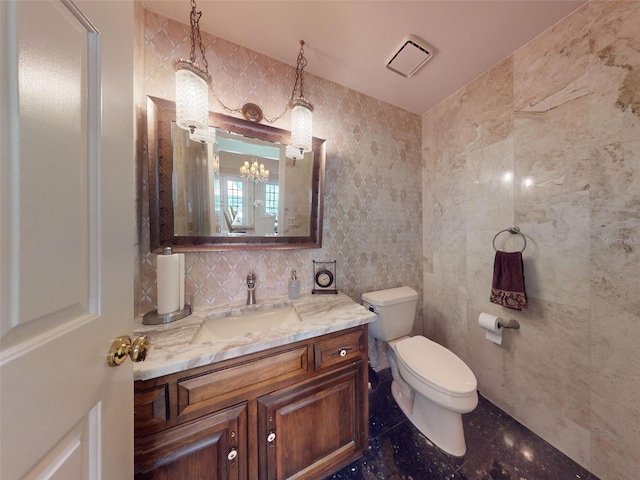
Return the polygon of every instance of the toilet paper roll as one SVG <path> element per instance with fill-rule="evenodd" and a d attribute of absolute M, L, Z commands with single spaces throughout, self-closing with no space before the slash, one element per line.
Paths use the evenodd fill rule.
<path fill-rule="evenodd" d="M 157 259 L 157 310 L 158 314 L 163 315 L 179 310 L 180 292 L 179 280 L 180 278 L 179 270 L 180 266 L 180 260 L 177 254 L 171 255 L 159 255 Z"/>
<path fill-rule="evenodd" d="M 482 328 L 485 329 L 485 338 L 501 346 L 502 340 L 502 334 L 503 328 L 498 325 L 501 320 L 501 318 L 487 313 L 482 312 L 479 316 L 479 323 Z"/>

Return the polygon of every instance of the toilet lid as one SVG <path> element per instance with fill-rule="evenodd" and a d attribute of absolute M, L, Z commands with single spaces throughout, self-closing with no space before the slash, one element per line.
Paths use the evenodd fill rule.
<path fill-rule="evenodd" d="M 396 352 L 407 368 L 413 371 L 415 375 L 422 378 L 441 390 L 457 394 L 466 394 L 476 389 L 477 383 L 475 376 L 468 366 L 452 352 L 437 343 L 422 336 L 414 336 L 398 342 L 395 346 Z"/>

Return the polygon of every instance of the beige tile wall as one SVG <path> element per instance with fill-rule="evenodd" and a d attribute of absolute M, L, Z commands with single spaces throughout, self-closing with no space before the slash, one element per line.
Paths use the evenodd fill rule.
<path fill-rule="evenodd" d="M 324 206 L 324 232 L 322 249 L 287 251 L 257 251 L 194 253 L 186 255 L 186 294 L 195 293 L 195 304 L 209 304 L 246 299 L 245 276 L 254 269 L 258 277 L 257 297 L 286 293 L 291 268 L 297 268 L 304 291 L 312 288 L 312 260 L 337 260 L 337 287 L 358 301 L 362 292 L 408 284 L 422 293 L 421 190 L 420 117 L 307 73 L 305 79 L 305 97 L 314 104 L 314 135 L 327 140 L 326 187 Z M 231 108 L 250 102 L 259 104 L 268 118 L 279 115 L 290 96 L 295 74 L 295 68 L 203 32 L 207 58 L 217 94 Z M 189 56 L 190 45 L 187 26 L 146 11 L 145 24 L 144 82 L 145 94 L 174 100 L 173 59 Z M 136 310 L 139 314 L 155 309 L 155 271 L 156 255 L 149 252 L 149 226 L 144 151 L 138 158 L 140 178 L 138 231 L 139 235 Z M 275 126 L 287 129 L 291 118 L 287 113 Z M 304 51 L 310 65 L 315 56 L 310 44 Z M 291 61 L 295 62 L 300 45 L 291 45 Z M 211 96 L 210 106 L 213 111 L 223 111 Z M 422 327 L 421 307 L 416 319 L 417 329 Z"/>
<path fill-rule="evenodd" d="M 537 433 L 604 480 L 636 479 L 640 468 L 640 252 L 640 1 L 592 1 L 423 116 L 423 202 L 424 304 L 425 332 L 460 355 L 477 375 L 481 392 Z M 492 239 L 497 232 L 516 223 L 528 237 L 524 258 L 529 307 L 519 313 L 489 303 L 493 256 Z M 502 346 L 487 342 L 476 320 L 481 310 L 520 320 L 521 330 L 505 332 Z M 503 233 L 497 244 L 506 250 L 521 248 L 522 240 Z"/>

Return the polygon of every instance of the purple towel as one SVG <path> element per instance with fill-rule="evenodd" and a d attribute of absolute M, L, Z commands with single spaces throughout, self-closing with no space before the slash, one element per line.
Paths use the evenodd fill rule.
<path fill-rule="evenodd" d="M 497 251 L 495 256 L 492 289 L 490 299 L 491 302 L 509 308 L 517 310 L 521 310 L 527 306 L 527 300 L 524 283 L 523 264 L 522 256 L 521 252 L 505 252 Z"/>

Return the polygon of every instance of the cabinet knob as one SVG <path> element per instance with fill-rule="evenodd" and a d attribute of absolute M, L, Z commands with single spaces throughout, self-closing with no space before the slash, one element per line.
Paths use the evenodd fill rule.
<path fill-rule="evenodd" d="M 355 346 L 346 346 L 327 354 L 331 357 L 339 356 L 340 357 L 344 357 L 347 355 L 349 351 L 354 350 Z"/>
<path fill-rule="evenodd" d="M 268 436 L 267 435 L 267 440 L 270 444 L 271 443 L 275 440 L 276 436 L 275 432 L 270 432 Z"/>
<path fill-rule="evenodd" d="M 229 461 L 233 461 L 237 457 L 238 453 L 236 449 L 234 448 L 229 452 L 227 457 Z"/>

